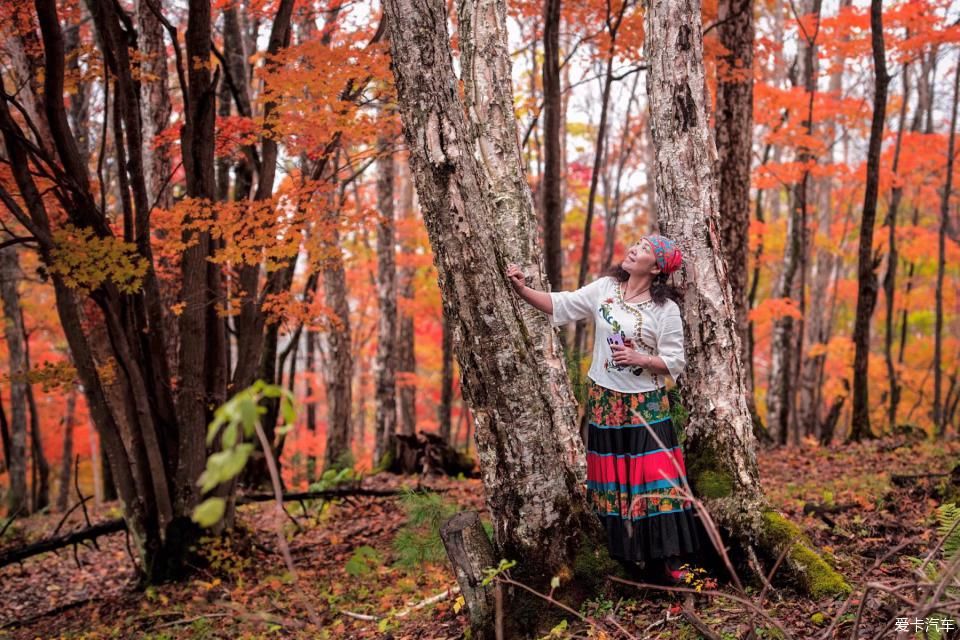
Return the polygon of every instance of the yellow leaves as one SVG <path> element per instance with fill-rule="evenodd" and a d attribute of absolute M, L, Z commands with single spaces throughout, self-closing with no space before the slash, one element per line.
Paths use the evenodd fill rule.
<path fill-rule="evenodd" d="M 123 293 L 131 294 L 140 291 L 142 280 L 150 265 L 137 251 L 135 246 L 112 236 L 98 237 L 92 229 L 79 229 L 71 225 L 67 225 L 54 233 L 55 246 L 51 253 L 50 272 L 60 276 L 68 287 L 83 290 L 93 290 L 108 282 L 114 284 Z"/>
<path fill-rule="evenodd" d="M 30 384 L 41 384 L 43 391 L 48 393 L 56 389 L 64 388 L 74 383 L 77 374 L 76 369 L 69 361 L 65 361 L 51 362 L 47 361 L 29 371 L 26 376 L 27 380 Z"/>

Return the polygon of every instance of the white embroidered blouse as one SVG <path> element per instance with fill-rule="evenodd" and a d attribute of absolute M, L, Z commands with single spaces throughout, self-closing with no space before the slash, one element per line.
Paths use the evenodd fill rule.
<path fill-rule="evenodd" d="M 623 284 L 611 277 L 603 277 L 574 291 L 550 292 L 553 305 L 552 324 L 557 326 L 583 319 L 594 318 L 595 332 L 592 363 L 587 376 L 600 386 L 624 393 L 634 393 L 656 389 L 664 386 L 661 376 L 638 366 L 618 365 L 613 361 L 611 349 L 607 339 L 622 332 L 624 337 L 632 339 L 636 349 L 642 353 L 661 357 L 674 380 L 683 372 L 685 365 L 682 319 L 678 305 L 669 299 L 659 306 L 651 300 L 638 303 L 623 302 Z"/>

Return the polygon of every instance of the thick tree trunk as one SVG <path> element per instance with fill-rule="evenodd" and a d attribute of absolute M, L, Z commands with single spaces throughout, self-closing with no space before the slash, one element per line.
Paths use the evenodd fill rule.
<path fill-rule="evenodd" d="M 870 350 L 870 325 L 877 297 L 878 285 L 876 271 L 879 261 L 873 250 L 873 238 L 878 196 L 881 147 L 886 112 L 887 90 L 889 79 L 886 64 L 882 25 L 882 0 L 872 0 L 870 13 L 871 23 L 871 37 L 875 77 L 873 113 L 867 158 L 865 194 L 861 221 L 858 260 L 858 291 L 853 339 L 855 346 L 853 381 L 852 421 L 850 439 L 854 441 L 873 437 L 870 422 L 868 391 L 868 362 Z"/>
<path fill-rule="evenodd" d="M 378 278 L 377 283 L 379 304 L 377 353 L 376 358 L 376 415 L 374 460 L 379 460 L 388 450 L 397 425 L 396 370 L 397 310 L 397 277 L 395 253 L 394 161 L 391 137 L 383 136 L 380 141 L 380 154 L 378 161 L 377 197 L 380 216 L 377 229 Z"/>
<path fill-rule="evenodd" d="M 546 316 L 531 307 L 519 304 L 503 274 L 509 261 L 524 264 L 536 287 L 543 288 L 542 251 L 529 189 L 523 175 L 513 108 L 509 57 L 506 48 L 506 19 L 503 1 L 462 2 L 458 9 L 465 102 L 460 98 L 453 69 L 444 2 L 437 0 L 387 0 L 384 10 L 391 25 L 391 46 L 401 112 L 412 165 L 439 276 L 446 316 L 454 320 L 454 347 L 460 365 L 463 393 L 475 417 L 477 446 L 499 557 L 521 560 L 518 574 L 531 584 L 543 586 L 556 569 L 571 566 L 580 531 L 598 526 L 587 510 L 582 487 L 584 479 L 583 449 L 575 424 L 576 411 L 560 347 Z M 520 593 L 509 599 L 514 607 L 520 600 Z"/>
<path fill-rule="evenodd" d="M 6 498 L 8 513 L 26 515 L 30 509 L 27 487 L 27 377 L 26 344 L 20 304 L 19 284 L 22 279 L 16 245 L 0 249 L 0 295 L 2 299 L 4 336 L 7 345 L 10 388 L 10 448 L 7 463 L 10 485 Z"/>
<path fill-rule="evenodd" d="M 686 443 L 687 469 L 694 493 L 703 498 L 715 520 L 745 546 L 759 545 L 774 556 L 785 545 L 792 544 L 796 528 L 767 506 L 759 483 L 751 417 L 744 397 L 746 392 L 735 309 L 724 261 L 715 247 L 721 247 L 718 216 L 719 207 L 714 171 L 716 152 L 707 117 L 699 1 L 693 0 L 652 0 L 645 16 L 645 49 L 650 66 L 647 81 L 653 139 L 656 147 L 657 190 L 661 232 L 677 241 L 685 255 L 682 290 L 687 362 L 684 378 L 684 404 L 689 412 Z M 786 554 L 787 565 L 808 590 L 816 592 L 849 590 L 845 583 L 818 557 L 795 550 Z M 808 558 L 831 576 L 819 586 L 810 579 L 814 567 L 804 565 L 804 558 Z"/>

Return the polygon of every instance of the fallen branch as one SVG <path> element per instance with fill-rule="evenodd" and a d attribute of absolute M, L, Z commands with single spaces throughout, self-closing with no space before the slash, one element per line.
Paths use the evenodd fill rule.
<path fill-rule="evenodd" d="M 126 531 L 126 523 L 121 519 L 107 521 L 75 532 L 53 537 L 21 547 L 0 552 L 0 568 L 33 556 L 56 550 L 85 541 L 92 541 L 101 536 Z"/>
<path fill-rule="evenodd" d="M 682 616 L 703 636 L 708 640 L 721 640 L 721 637 L 714 631 L 692 610 L 688 608 L 683 608 L 681 612 Z"/>
<path fill-rule="evenodd" d="M 858 503 L 852 502 L 833 505 L 829 505 L 813 503 L 805 503 L 803 509 L 803 515 L 814 515 L 822 520 L 832 528 L 836 526 L 835 521 L 827 514 L 833 514 L 840 513 L 860 507 Z"/>
<path fill-rule="evenodd" d="M 402 491 L 396 490 L 385 490 L 353 488 L 349 489 L 342 489 L 288 493 L 283 495 L 283 502 L 319 499 L 331 499 L 362 496 L 373 497 L 389 497 L 401 495 Z M 273 501 L 277 498 L 272 494 L 248 494 L 237 497 L 236 503 L 240 505 L 252 503 Z M 447 489 L 417 489 L 416 493 L 442 493 Z"/>
<path fill-rule="evenodd" d="M 359 620 L 364 621 L 377 621 L 379 620 L 378 616 L 357 613 L 346 610 L 340 610 L 340 614 Z"/>
<path fill-rule="evenodd" d="M 947 477 L 951 475 L 951 472 L 944 472 L 942 473 L 905 474 L 905 475 L 896 474 L 891 476 L 891 482 L 898 487 L 904 487 L 913 482 L 926 479 Z"/>
<path fill-rule="evenodd" d="M 0 552 L 0 567 L 4 567 L 36 555 L 61 549 L 68 546 L 87 541 L 95 542 L 98 537 L 127 530 L 125 522 L 121 519 L 108 521 L 66 534 L 52 537 L 24 546 Z M 400 495 L 400 490 L 380 490 L 356 488 L 283 494 L 283 502 L 308 499 L 332 499 L 349 496 L 390 497 Z M 237 504 L 245 504 L 276 500 L 274 494 L 253 494 L 238 497 Z M 442 492 L 446 489 L 420 489 L 419 492 Z M 84 505 L 84 499 L 73 507 Z"/>
<path fill-rule="evenodd" d="M 393 615 L 378 616 L 374 615 L 357 613 L 347 610 L 340 610 L 339 613 L 352 618 L 364 621 L 378 621 L 382 618 L 400 618 L 405 617 L 414 611 L 418 610 L 435 603 L 443 600 L 461 591 L 458 585 L 453 587 L 410 606 Z"/>

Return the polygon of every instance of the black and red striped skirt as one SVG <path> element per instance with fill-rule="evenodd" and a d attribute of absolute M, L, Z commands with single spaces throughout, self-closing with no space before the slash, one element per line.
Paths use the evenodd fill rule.
<path fill-rule="evenodd" d="M 635 393 L 623 393 L 608 389 L 591 382 L 588 394 L 587 497 L 589 503 L 602 522 L 607 534 L 609 553 L 614 557 L 632 563 L 695 553 L 700 547 L 697 516 L 690 500 L 683 455 L 671 417 L 666 389 Z"/>

